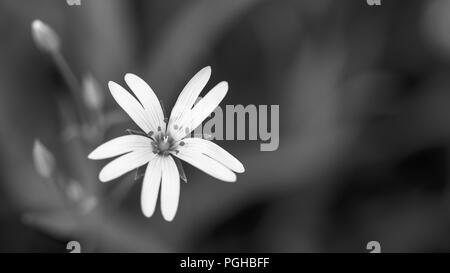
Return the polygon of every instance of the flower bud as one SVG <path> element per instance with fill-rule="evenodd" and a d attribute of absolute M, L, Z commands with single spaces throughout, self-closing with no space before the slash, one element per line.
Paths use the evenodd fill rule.
<path fill-rule="evenodd" d="M 85 193 L 83 189 L 80 184 L 76 181 L 70 181 L 67 186 L 66 191 L 67 196 L 73 201 L 78 202 L 84 198 Z"/>
<path fill-rule="evenodd" d="M 60 40 L 56 32 L 46 24 L 39 20 L 34 20 L 32 23 L 32 36 L 37 46 L 42 50 L 49 53 L 54 53 L 58 51 L 60 47 Z"/>
<path fill-rule="evenodd" d="M 38 140 L 37 139 L 34 143 L 33 152 L 33 158 L 35 167 L 37 171 L 42 177 L 46 178 L 50 178 L 54 171 L 55 167 L 55 160 L 53 156 L 49 150 Z"/>
<path fill-rule="evenodd" d="M 82 95 L 84 102 L 89 109 L 94 110 L 101 110 L 104 104 L 104 94 L 100 85 L 95 78 L 91 75 L 88 75 L 83 78 L 83 82 Z"/>

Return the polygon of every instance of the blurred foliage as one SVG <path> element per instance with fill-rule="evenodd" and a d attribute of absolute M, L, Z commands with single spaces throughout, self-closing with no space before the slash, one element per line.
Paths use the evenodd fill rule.
<path fill-rule="evenodd" d="M 364 0 L 337 1 L 325 0 L 213 0 L 165 1 L 83 0 L 79 8 L 58 0 L 26 1 L 1 0 L 0 5 L 0 146 L 2 150 L 0 161 L 0 251 L 65 252 L 65 242 L 77 239 L 90 251 L 150 251 L 365 252 L 366 243 L 373 240 L 379 241 L 383 252 L 412 251 L 449 251 L 450 203 L 449 173 L 450 99 L 450 15 L 450 2 L 446 0 L 383 1 L 380 7 L 369 7 Z M 94 75 L 106 94 L 105 108 L 110 110 L 118 108 L 106 91 L 107 80 L 120 81 L 127 72 L 137 73 L 147 80 L 169 109 L 187 80 L 202 67 L 210 64 L 214 70 L 212 82 L 227 80 L 231 87 L 224 104 L 280 104 L 280 149 L 274 152 L 260 152 L 258 142 L 232 141 L 219 143 L 244 163 L 246 171 L 235 184 L 221 183 L 191 167 L 184 166 L 190 182 L 182 185 L 180 205 L 175 222 L 166 224 L 158 214 L 149 219 L 142 216 L 139 206 L 140 182 L 133 183 L 133 173 L 108 184 L 100 184 L 95 175 L 102 163 L 72 161 L 73 157 L 84 158 L 87 154 L 76 140 L 67 142 L 61 136 L 67 121 L 60 109 L 71 113 L 70 92 L 50 59 L 34 46 L 29 26 L 35 18 L 50 24 L 61 36 L 63 52 L 81 80 L 84 75 Z M 38 176 L 32 162 L 32 149 L 35 138 L 41 139 L 56 156 L 60 168 L 84 187 L 88 192 L 111 197 L 86 217 L 74 217 L 71 210 L 61 210 L 63 201 L 57 191 Z M 105 134 L 105 139 L 119 136 L 132 122 L 112 127 Z"/>

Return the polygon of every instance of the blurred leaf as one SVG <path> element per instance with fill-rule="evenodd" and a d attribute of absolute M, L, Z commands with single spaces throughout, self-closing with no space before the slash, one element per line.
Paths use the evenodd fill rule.
<path fill-rule="evenodd" d="M 28 213 L 24 214 L 22 219 L 24 223 L 33 227 L 57 237 L 65 237 L 75 233 L 75 232 L 79 231 L 79 224 L 74 216 L 73 212 L 66 210 L 56 210 L 58 211 L 40 212 Z"/>

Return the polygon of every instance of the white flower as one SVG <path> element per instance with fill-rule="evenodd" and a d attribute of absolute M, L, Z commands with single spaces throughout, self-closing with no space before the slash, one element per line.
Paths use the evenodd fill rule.
<path fill-rule="evenodd" d="M 136 75 L 130 74 L 125 74 L 125 81 L 138 100 L 122 87 L 114 82 L 109 82 L 109 88 L 113 97 L 122 108 L 143 131 L 145 135 L 129 135 L 118 137 L 99 146 L 88 157 L 92 159 L 103 159 L 122 155 L 103 167 L 99 175 L 100 181 L 105 182 L 112 180 L 147 163 L 141 194 L 141 206 L 143 213 L 146 217 L 153 216 L 159 192 L 161 187 L 161 208 L 163 217 L 167 221 L 172 221 L 177 211 L 180 191 L 180 175 L 174 157 L 181 159 L 215 178 L 228 182 L 236 182 L 236 173 L 244 173 L 244 167 L 237 159 L 219 146 L 210 141 L 199 138 L 191 138 L 187 136 L 208 117 L 224 98 L 228 90 L 228 83 L 220 82 L 199 101 L 195 104 L 200 93 L 207 83 L 211 74 L 211 67 L 205 67 L 190 80 L 181 92 L 171 113 L 168 123 L 166 124 L 160 102 L 149 85 Z"/>

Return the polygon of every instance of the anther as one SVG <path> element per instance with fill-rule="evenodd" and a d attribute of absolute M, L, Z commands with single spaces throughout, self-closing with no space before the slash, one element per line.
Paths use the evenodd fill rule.
<path fill-rule="evenodd" d="M 184 146 L 185 144 L 185 142 L 181 141 L 180 144 L 180 146 Z"/>

